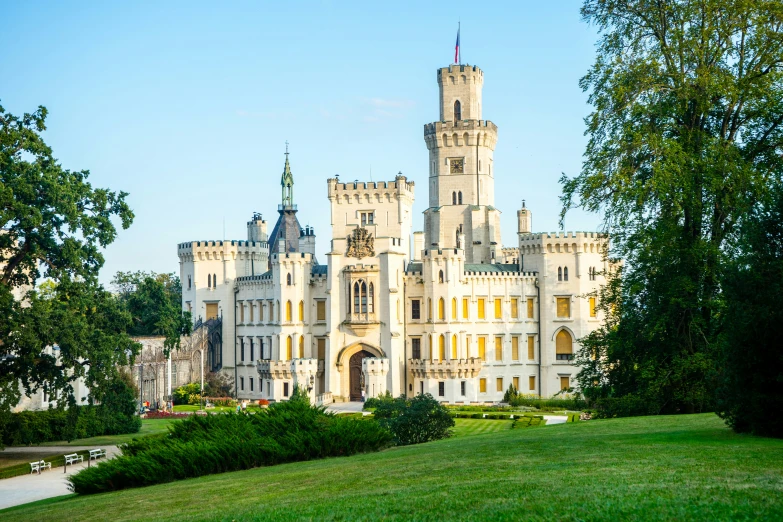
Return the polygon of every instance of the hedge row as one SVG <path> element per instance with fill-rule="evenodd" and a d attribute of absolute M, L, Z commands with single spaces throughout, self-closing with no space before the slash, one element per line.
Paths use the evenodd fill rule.
<path fill-rule="evenodd" d="M 517 428 L 522 428 L 539 426 L 545 424 L 545 420 L 540 416 L 522 416 L 524 417 L 515 418 L 512 424 L 512 429 Z"/>
<path fill-rule="evenodd" d="M 12 477 L 26 475 L 31 473 L 31 468 L 29 463 L 22 463 L 0 469 L 0 479 L 10 478 Z M 51 464 L 52 469 L 62 467 L 65 463 L 64 455 L 58 455 L 60 456 L 46 457 L 42 460 Z M 72 452 L 83 456 L 85 462 L 87 462 L 89 458 L 89 450 L 84 450 Z M 42 473 L 48 473 L 52 470 L 47 470 Z"/>
<path fill-rule="evenodd" d="M 587 402 L 583 399 L 572 398 L 570 399 L 546 399 L 532 398 L 520 395 L 510 399 L 509 404 L 512 406 L 524 406 L 533 407 L 546 410 L 583 410 L 588 407 Z"/>
<path fill-rule="evenodd" d="M 327 414 L 323 408 L 311 407 L 307 401 L 290 400 L 282 403 L 277 403 L 254 415 L 228 413 L 219 415 L 193 416 L 171 424 L 169 434 L 136 439 L 122 446 L 123 455 L 71 476 L 69 480 L 75 492 L 85 494 L 152 485 L 210 474 L 247 469 L 255 467 L 335 456 L 344 456 L 381 449 L 391 444 L 391 434 L 377 423 Z"/>
<path fill-rule="evenodd" d="M 137 433 L 141 428 L 141 419 L 137 416 L 120 414 L 100 406 L 78 406 L 63 410 L 56 409 L 36 411 L 24 411 L 0 416 L 0 436 L 4 445 L 12 446 L 37 444 L 54 441 L 65 441 L 102 435 Z"/>

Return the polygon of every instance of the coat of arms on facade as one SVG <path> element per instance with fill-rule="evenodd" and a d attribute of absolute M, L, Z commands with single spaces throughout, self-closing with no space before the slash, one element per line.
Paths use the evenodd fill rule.
<path fill-rule="evenodd" d="M 348 249 L 346 256 L 351 257 L 355 257 L 359 259 L 366 257 L 374 256 L 374 239 L 370 232 L 365 228 L 358 227 L 353 230 L 352 234 L 347 237 Z"/>

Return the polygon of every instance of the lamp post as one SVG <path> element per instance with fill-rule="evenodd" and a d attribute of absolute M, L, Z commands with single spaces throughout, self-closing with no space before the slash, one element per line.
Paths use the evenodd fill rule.
<path fill-rule="evenodd" d="M 312 397 L 311 398 L 311 403 L 315 403 L 314 390 L 314 375 L 311 374 L 309 378 L 309 385 L 307 389 L 308 390 L 308 394 L 313 393 Z"/>

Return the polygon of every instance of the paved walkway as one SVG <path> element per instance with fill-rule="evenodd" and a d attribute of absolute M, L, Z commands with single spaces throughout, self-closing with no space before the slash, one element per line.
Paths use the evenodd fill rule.
<path fill-rule="evenodd" d="M 358 401 L 351 402 L 331 403 L 327 408 L 328 412 L 339 414 L 340 413 L 357 413 L 362 412 L 363 403 Z M 367 415 L 371 414 L 368 412 L 363 412 L 363 414 Z"/>
<path fill-rule="evenodd" d="M 547 426 L 551 425 L 560 424 L 566 423 L 568 419 L 568 416 L 561 416 L 545 415 L 543 416 L 546 421 Z"/>
<path fill-rule="evenodd" d="M 84 463 L 68 466 L 67 473 L 63 473 L 63 467 L 52 468 L 39 474 L 29 474 L 0 480 L 0 509 L 6 508 L 48 498 L 64 495 L 71 493 L 68 488 L 67 477 L 88 466 L 88 461 Z M 84 447 L 78 446 L 38 446 L 36 447 L 22 447 L 6 448 L 7 451 L 12 451 L 16 453 L 25 452 L 31 452 L 51 451 L 55 453 L 61 452 L 67 454 L 82 450 L 95 449 L 95 446 Z M 119 453 L 117 446 L 105 446 L 107 453 L 107 458 L 111 458 Z M 94 461 L 89 465 L 95 465 Z"/>

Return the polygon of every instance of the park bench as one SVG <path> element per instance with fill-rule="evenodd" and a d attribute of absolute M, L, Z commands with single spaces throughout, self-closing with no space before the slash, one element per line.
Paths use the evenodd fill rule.
<path fill-rule="evenodd" d="M 31 474 L 36 473 L 40 474 L 42 470 L 51 469 L 51 463 L 40 460 L 41 461 L 32 462 L 30 463 L 31 469 Z"/>
<path fill-rule="evenodd" d="M 97 459 L 102 457 L 106 458 L 106 450 L 104 449 L 94 449 L 89 451 L 89 460 L 97 460 Z"/>
<path fill-rule="evenodd" d="M 76 464 L 74 463 L 78 462 L 83 462 L 83 456 L 76 453 L 72 454 L 64 455 L 66 467 L 68 465 Z"/>

